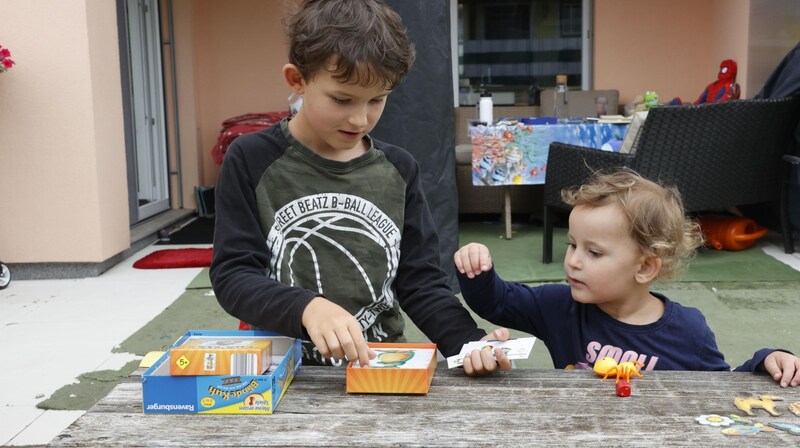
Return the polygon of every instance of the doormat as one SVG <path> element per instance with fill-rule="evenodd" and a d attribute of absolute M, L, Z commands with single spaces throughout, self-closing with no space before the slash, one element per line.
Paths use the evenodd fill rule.
<path fill-rule="evenodd" d="M 132 267 L 139 269 L 155 269 L 178 268 L 210 267 L 212 258 L 212 248 L 182 248 L 180 249 L 167 249 L 155 251 L 135 262 Z"/>

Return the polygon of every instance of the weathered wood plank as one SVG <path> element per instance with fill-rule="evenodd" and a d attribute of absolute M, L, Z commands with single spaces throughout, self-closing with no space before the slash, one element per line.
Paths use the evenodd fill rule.
<path fill-rule="evenodd" d="M 621 399 L 614 394 L 614 380 L 602 381 L 589 371 L 518 370 L 488 378 L 466 378 L 461 371 L 437 370 L 429 394 L 421 396 L 399 395 L 350 395 L 345 392 L 345 373 L 341 369 L 302 367 L 273 415 L 170 415 L 142 414 L 141 384 L 137 382 L 122 383 L 81 418 L 50 443 L 54 446 L 496 446 L 534 445 L 673 446 L 740 446 L 744 445 L 777 446 L 796 446 L 800 438 L 781 431 L 758 434 L 745 439 L 722 435 L 720 429 L 698 425 L 694 419 L 700 415 L 741 413 L 732 405 L 735 396 L 769 393 L 785 397 L 782 417 L 770 417 L 762 411 L 754 418 L 759 422 L 786 421 L 800 424 L 800 418 L 786 411 L 786 403 L 800 400 L 800 389 L 782 389 L 766 376 L 725 372 L 648 372 L 633 381 L 633 396 Z"/>

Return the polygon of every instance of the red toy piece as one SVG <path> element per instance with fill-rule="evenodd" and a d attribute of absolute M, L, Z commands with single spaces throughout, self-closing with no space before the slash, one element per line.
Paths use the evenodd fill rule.
<path fill-rule="evenodd" d="M 626 397 L 630 396 L 631 392 L 631 387 L 629 381 L 622 380 L 616 383 L 616 394 L 620 397 Z"/>
<path fill-rule="evenodd" d="M 710 103 L 740 98 L 740 87 L 736 82 L 737 66 L 736 62 L 730 59 L 726 59 L 721 62 L 717 80 L 709 84 L 694 104 Z"/>

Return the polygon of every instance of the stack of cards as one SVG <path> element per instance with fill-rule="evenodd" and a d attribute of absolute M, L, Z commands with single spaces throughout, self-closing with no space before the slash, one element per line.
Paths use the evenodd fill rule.
<path fill-rule="evenodd" d="M 480 350 L 486 347 L 490 347 L 493 352 L 495 348 L 500 348 L 505 352 L 508 358 L 512 360 L 519 359 L 527 359 L 537 338 L 534 337 L 513 339 L 505 341 L 498 341 L 494 340 L 484 341 L 474 341 L 463 345 L 461 352 L 457 355 L 451 356 L 447 358 L 448 368 L 462 367 L 464 356 L 470 353 L 474 350 Z"/>

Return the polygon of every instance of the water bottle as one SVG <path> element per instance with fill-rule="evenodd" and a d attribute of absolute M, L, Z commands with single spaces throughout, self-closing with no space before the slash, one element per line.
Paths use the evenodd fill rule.
<path fill-rule="evenodd" d="M 480 96 L 479 107 L 479 121 L 484 122 L 488 125 L 493 125 L 493 100 L 491 92 L 483 91 Z"/>
<path fill-rule="evenodd" d="M 568 119 L 568 113 L 567 109 L 568 103 L 567 76 L 564 74 L 559 74 L 556 78 L 556 85 L 554 91 L 554 114 L 559 124 L 567 123 Z"/>

